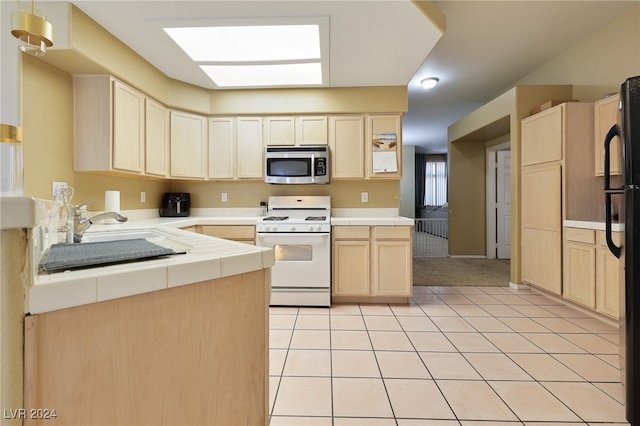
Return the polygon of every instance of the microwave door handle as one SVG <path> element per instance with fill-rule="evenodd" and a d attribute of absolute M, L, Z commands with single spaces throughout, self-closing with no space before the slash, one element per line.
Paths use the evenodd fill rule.
<path fill-rule="evenodd" d="M 311 175 L 312 181 L 315 181 L 316 161 L 315 155 L 313 152 L 311 155 Z"/>

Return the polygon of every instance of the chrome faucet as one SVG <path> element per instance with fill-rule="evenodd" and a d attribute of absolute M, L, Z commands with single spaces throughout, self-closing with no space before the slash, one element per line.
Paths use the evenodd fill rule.
<path fill-rule="evenodd" d="M 95 202 L 95 200 L 91 200 L 78 206 L 71 205 L 71 209 L 73 214 L 73 225 L 74 233 L 73 237 L 74 243 L 80 243 L 84 233 L 91 225 L 99 221 L 110 219 L 114 219 L 120 222 L 125 222 L 129 219 L 127 217 L 117 212 L 105 212 L 94 216 L 88 219 L 82 217 L 82 213 L 81 209 L 89 204 Z"/>

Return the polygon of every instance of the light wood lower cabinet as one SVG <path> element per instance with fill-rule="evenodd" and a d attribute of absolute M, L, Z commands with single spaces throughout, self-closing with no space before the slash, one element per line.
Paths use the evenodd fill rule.
<path fill-rule="evenodd" d="M 597 231 L 596 236 L 596 310 L 600 312 L 615 318 L 619 318 L 624 297 L 624 282 L 625 278 L 624 265 L 624 255 L 619 259 L 614 256 L 610 251 L 606 243 L 605 231 Z M 614 242 L 619 246 L 622 242 L 624 233 L 614 232 L 612 237 Z"/>
<path fill-rule="evenodd" d="M 564 268 L 564 276 L 563 297 L 574 302 L 614 318 L 619 318 L 621 290 L 624 278 L 624 261 L 613 256 L 607 247 L 604 232 L 587 229 L 565 227 Z M 614 232 L 614 240 L 619 244 L 622 234 Z"/>
<path fill-rule="evenodd" d="M 565 228 L 564 263 L 564 281 L 563 296 L 570 300 L 595 310 L 596 292 L 596 260 L 595 231 L 589 229 Z"/>
<path fill-rule="evenodd" d="M 241 242 L 253 245 L 255 244 L 255 226 L 251 225 L 199 225 L 195 228 L 197 232 L 206 235 L 213 236 L 219 238 Z"/>
<path fill-rule="evenodd" d="M 383 226 L 333 226 L 332 283 L 332 293 L 334 301 L 350 300 L 375 301 L 384 298 L 409 298 L 412 293 L 412 234 L 410 226 L 387 227 Z"/>
<path fill-rule="evenodd" d="M 371 247 L 369 226 L 335 226 L 333 229 L 333 252 L 332 256 L 333 268 L 333 288 L 332 292 L 334 296 L 366 296 L 370 295 L 370 267 Z"/>
<path fill-rule="evenodd" d="M 48 419 L 26 418 L 25 425 L 143 425 L 178 424 L 205 425 L 268 425 L 268 334 L 269 270 L 260 270 L 239 275 L 25 317 L 25 408 L 27 413 L 40 409 L 55 409 L 57 418 Z"/>

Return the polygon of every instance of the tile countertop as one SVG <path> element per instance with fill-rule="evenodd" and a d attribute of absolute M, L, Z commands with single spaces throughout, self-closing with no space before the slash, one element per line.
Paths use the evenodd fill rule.
<path fill-rule="evenodd" d="M 176 240 L 191 247 L 190 253 L 145 261 L 37 275 L 27 294 L 25 312 L 35 314 L 149 292 L 253 271 L 271 267 L 275 263 L 273 250 L 199 234 L 178 229 L 198 225 L 254 225 L 258 218 L 254 216 L 192 216 L 188 217 L 161 217 L 132 220 L 122 224 L 108 225 L 94 224 L 87 232 L 114 232 L 133 229 L 154 228 L 173 235 Z M 413 219 L 395 216 L 331 217 L 332 225 L 407 226 L 413 226 Z"/>
<path fill-rule="evenodd" d="M 186 221 L 170 221 L 150 219 L 148 220 L 134 221 L 125 227 L 116 225 L 96 226 L 92 231 L 111 231 L 129 229 L 154 228 L 171 235 L 179 242 L 192 247 L 188 253 L 143 261 L 54 273 L 36 275 L 33 284 L 28 290 L 25 308 L 26 313 L 36 314 L 118 298 L 245 273 L 272 267 L 275 263 L 273 250 L 176 229 L 176 226 L 188 226 Z"/>
<path fill-rule="evenodd" d="M 585 229 L 589 229 L 603 231 L 605 230 L 605 223 L 603 222 L 576 221 L 574 220 L 565 220 L 563 223 L 564 227 L 580 228 Z M 624 232 L 624 223 L 612 223 L 612 232 Z"/>

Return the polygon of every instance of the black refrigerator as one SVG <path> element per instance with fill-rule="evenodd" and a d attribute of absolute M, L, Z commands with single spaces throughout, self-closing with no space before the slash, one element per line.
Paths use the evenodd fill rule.
<path fill-rule="evenodd" d="M 624 256 L 625 274 L 624 287 L 621 298 L 620 327 L 620 364 L 625 396 L 625 407 L 627 419 L 631 425 L 640 424 L 640 357 L 640 76 L 627 79 L 621 86 L 618 123 L 611 128 L 604 141 L 605 173 L 604 179 L 606 218 L 606 237 L 609 248 L 616 257 Z M 623 170 L 623 185 L 611 188 L 610 163 L 610 143 L 615 136 L 620 136 Z M 616 246 L 612 239 L 613 199 L 622 195 L 624 203 L 624 241 L 621 247 Z"/>

